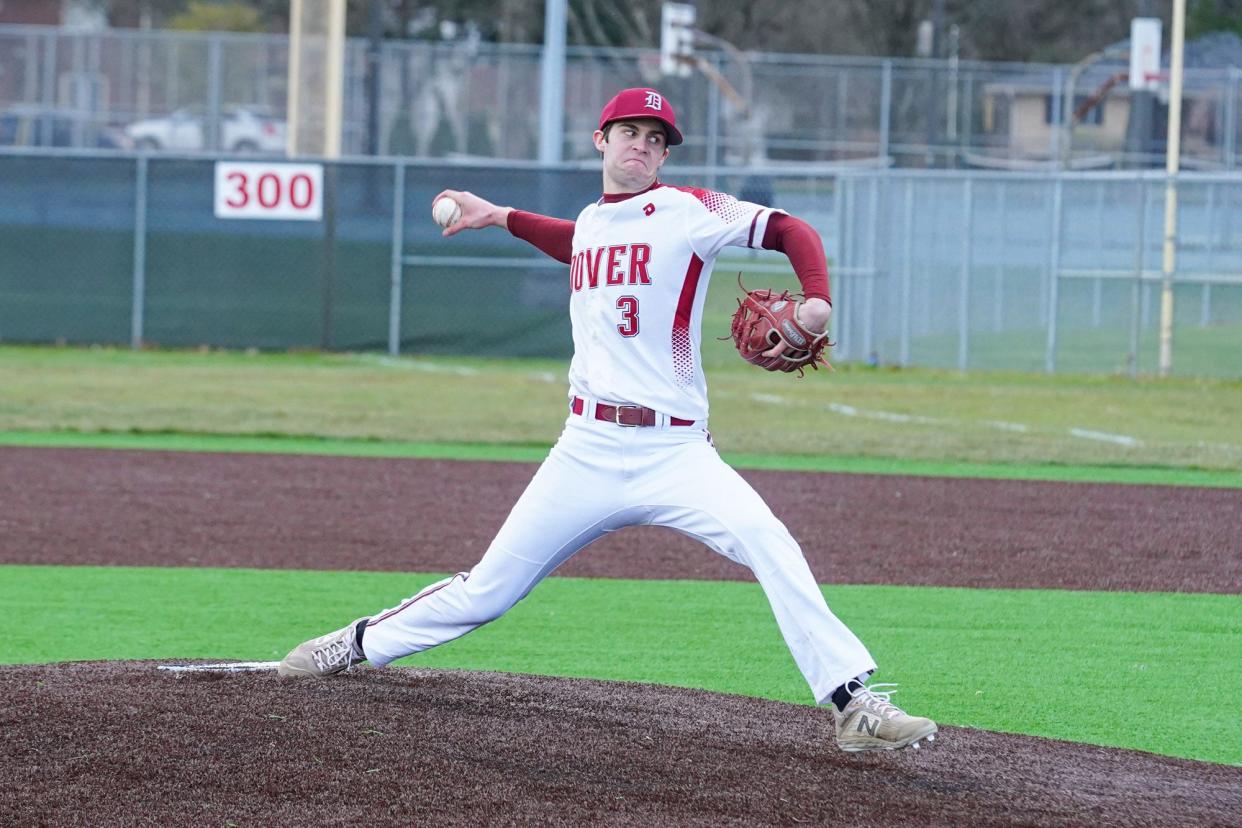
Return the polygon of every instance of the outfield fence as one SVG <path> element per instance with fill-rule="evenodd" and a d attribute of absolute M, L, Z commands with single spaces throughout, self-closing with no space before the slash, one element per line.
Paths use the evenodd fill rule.
<path fill-rule="evenodd" d="M 472 190 L 498 202 L 570 219 L 599 193 L 599 167 L 504 162 L 455 165 L 387 158 L 324 162 L 324 215 L 321 221 L 245 221 L 215 218 L 212 193 L 215 158 L 27 151 L 0 156 L 0 342 L 385 351 L 390 353 L 566 356 L 572 347 L 567 314 L 566 268 L 499 230 L 442 238 L 429 217 L 429 201 L 443 187 Z M 770 204 L 807 220 L 822 234 L 831 263 L 837 360 L 959 369 L 1152 373 L 1156 370 L 1165 176 L 1157 173 L 1016 173 L 834 169 L 668 167 L 667 181 L 710 186 Z M 1189 173 L 1178 177 L 1179 213 L 1173 345 L 1174 374 L 1242 377 L 1242 175 Z M 744 271 L 749 285 L 795 284 L 781 254 L 730 249 L 721 257 L 703 314 L 713 332 L 735 304 L 735 272 Z"/>

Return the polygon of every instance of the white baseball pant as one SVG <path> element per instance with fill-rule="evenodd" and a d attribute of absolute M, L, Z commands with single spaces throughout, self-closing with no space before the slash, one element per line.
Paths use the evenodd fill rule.
<path fill-rule="evenodd" d="M 876 667 L 862 642 L 830 611 L 795 540 L 750 485 L 720 459 L 703 424 L 672 426 L 662 414 L 656 427 L 626 427 L 595 419 L 592 401 L 581 415 L 571 414 L 562 435 L 514 507 L 484 556 L 469 573 L 460 573 L 428 587 L 400 605 L 371 617 L 362 641 L 367 659 L 377 667 L 454 639 L 502 615 L 573 554 L 606 533 L 631 525 L 661 525 L 678 530 L 753 571 L 765 593 L 790 651 L 819 703 L 827 704 L 834 689 Z"/>

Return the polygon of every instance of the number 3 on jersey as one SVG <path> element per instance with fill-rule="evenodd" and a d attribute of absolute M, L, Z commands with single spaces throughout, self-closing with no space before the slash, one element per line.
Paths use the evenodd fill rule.
<path fill-rule="evenodd" d="M 623 296 L 618 298 L 616 306 L 621 312 L 621 322 L 617 326 L 619 333 L 624 337 L 635 337 L 639 332 L 638 298 L 633 296 Z"/>

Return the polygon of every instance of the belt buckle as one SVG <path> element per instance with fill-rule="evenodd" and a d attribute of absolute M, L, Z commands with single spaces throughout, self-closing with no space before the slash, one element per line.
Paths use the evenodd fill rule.
<path fill-rule="evenodd" d="M 641 424 L 641 412 L 642 406 L 634 405 L 617 405 L 614 411 L 614 420 L 615 424 L 621 427 L 636 427 Z M 631 409 L 640 411 L 639 422 L 631 424 L 623 423 L 620 418 L 623 409 Z"/>

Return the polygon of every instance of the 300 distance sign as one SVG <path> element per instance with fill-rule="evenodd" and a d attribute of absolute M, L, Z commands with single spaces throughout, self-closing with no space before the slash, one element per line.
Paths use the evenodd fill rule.
<path fill-rule="evenodd" d="M 318 220 L 322 219 L 322 164 L 306 164 L 251 162 L 217 162 L 215 166 L 214 213 L 218 219 Z"/>

